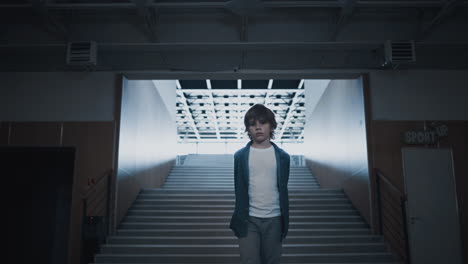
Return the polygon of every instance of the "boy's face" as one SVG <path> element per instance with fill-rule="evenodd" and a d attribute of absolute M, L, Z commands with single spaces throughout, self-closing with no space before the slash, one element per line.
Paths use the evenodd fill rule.
<path fill-rule="evenodd" d="M 249 135 L 251 136 L 252 140 L 259 144 L 265 141 L 270 140 L 270 134 L 272 131 L 270 124 L 270 123 L 265 121 L 261 122 L 257 120 L 251 120 L 249 124 L 248 131 Z"/>

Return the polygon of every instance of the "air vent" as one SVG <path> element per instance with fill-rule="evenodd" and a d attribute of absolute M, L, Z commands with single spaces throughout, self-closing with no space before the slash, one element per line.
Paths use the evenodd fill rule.
<path fill-rule="evenodd" d="M 97 43 L 93 41 L 87 42 L 72 42 L 68 43 L 67 52 L 67 57 L 66 59 L 67 65 L 74 66 L 96 66 L 97 62 Z"/>
<path fill-rule="evenodd" d="M 412 63 L 416 61 L 415 52 L 414 41 L 385 41 L 385 63 L 392 65 L 402 65 Z"/>

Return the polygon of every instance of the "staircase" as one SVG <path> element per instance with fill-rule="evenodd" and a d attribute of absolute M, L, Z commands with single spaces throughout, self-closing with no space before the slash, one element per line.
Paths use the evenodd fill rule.
<path fill-rule="evenodd" d="M 233 155 L 225 154 L 189 154 L 183 162 L 184 166 L 208 167 L 230 167 L 232 168 L 234 160 Z"/>
<path fill-rule="evenodd" d="M 117 230 L 116 235 L 108 237 L 106 244 L 102 245 L 100 253 L 95 256 L 95 263 L 224 263 L 240 263 L 237 239 L 229 228 L 229 221 L 234 209 L 233 159 L 231 155 L 220 155 L 216 165 L 223 164 L 223 166 L 210 166 L 199 157 L 187 157 L 183 165 L 174 167 L 162 188 L 154 189 L 143 189 Z M 288 235 L 284 241 L 281 263 L 335 263 L 398 263 L 387 250 L 382 238 L 371 234 L 369 227 L 360 216 L 341 189 L 322 189 L 306 167 L 291 167 L 289 184 L 290 214 L 290 227 Z M 204 166 L 196 166 L 197 162 Z"/>

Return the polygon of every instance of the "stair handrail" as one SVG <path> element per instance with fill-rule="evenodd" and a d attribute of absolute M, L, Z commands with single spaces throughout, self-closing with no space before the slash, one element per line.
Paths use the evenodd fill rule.
<path fill-rule="evenodd" d="M 384 182 L 393 192 L 395 194 L 398 196 L 400 203 L 399 205 L 401 210 L 402 216 L 402 225 L 404 240 L 404 251 L 405 255 L 401 257 L 403 257 L 404 263 L 409 264 L 411 263 L 410 256 L 408 236 L 408 231 L 406 217 L 406 208 L 405 204 L 407 201 L 407 195 L 399 190 L 384 174 L 380 169 L 376 168 L 374 170 L 376 175 L 375 179 L 376 183 L 376 193 L 378 206 L 379 224 L 379 230 L 381 235 L 385 235 L 383 234 L 382 199 L 380 189 L 380 181 Z"/>
<path fill-rule="evenodd" d="M 114 171 L 111 167 L 103 173 L 103 176 L 98 179 L 96 183 L 90 184 L 88 182 L 88 189 L 84 190 L 82 197 L 82 225 L 81 240 L 82 246 L 81 263 L 87 263 L 84 252 L 85 246 L 85 237 L 84 228 L 87 221 L 91 220 L 97 216 L 88 216 L 88 206 L 97 199 L 102 192 L 98 192 L 98 187 L 102 185 L 101 183 L 107 181 L 106 190 L 105 188 L 106 199 L 101 199 L 97 202 L 104 202 L 106 203 L 104 223 L 105 226 L 104 235 L 106 238 L 110 233 L 111 205 L 111 182 Z M 97 204 L 97 206 L 93 206 L 96 208 L 101 204 Z"/>
<path fill-rule="evenodd" d="M 87 206 L 89 206 L 90 201 L 92 202 L 96 199 L 96 195 L 92 196 L 94 194 L 99 194 L 98 191 L 97 191 L 102 182 L 107 181 L 106 192 L 106 215 L 109 216 L 110 207 L 109 205 L 110 197 L 111 191 L 110 193 L 111 183 L 111 177 L 114 171 L 112 167 L 104 172 L 102 177 L 99 178 L 97 182 L 92 184 L 88 185 L 89 189 L 85 190 L 84 195 L 83 193 L 82 200 L 83 201 L 85 216 L 87 213 Z"/>

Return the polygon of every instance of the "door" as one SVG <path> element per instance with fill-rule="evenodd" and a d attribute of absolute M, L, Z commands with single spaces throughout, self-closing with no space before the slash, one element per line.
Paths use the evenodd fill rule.
<path fill-rule="evenodd" d="M 68 263 L 68 245 L 70 228 L 69 224 L 71 211 L 73 175 L 75 158 L 75 149 L 70 147 L 21 147 L 9 146 L 0 148 L 0 159 L 3 163 L 1 167 L 2 185 L 5 193 L 11 193 L 2 200 L 8 205 L 8 210 L 5 215 L 8 223 L 4 228 L 8 237 L 4 239 L 10 247 L 7 251 L 7 263 L 27 263 L 31 262 L 27 257 L 33 259 L 32 263 L 44 263 L 57 264 Z"/>
<path fill-rule="evenodd" d="M 452 154 L 451 149 L 413 148 L 403 148 L 402 153 L 405 184 L 408 197 L 407 206 L 409 245 L 412 264 L 438 264 L 443 263 L 462 264 L 460 230 L 458 214 Z"/>

